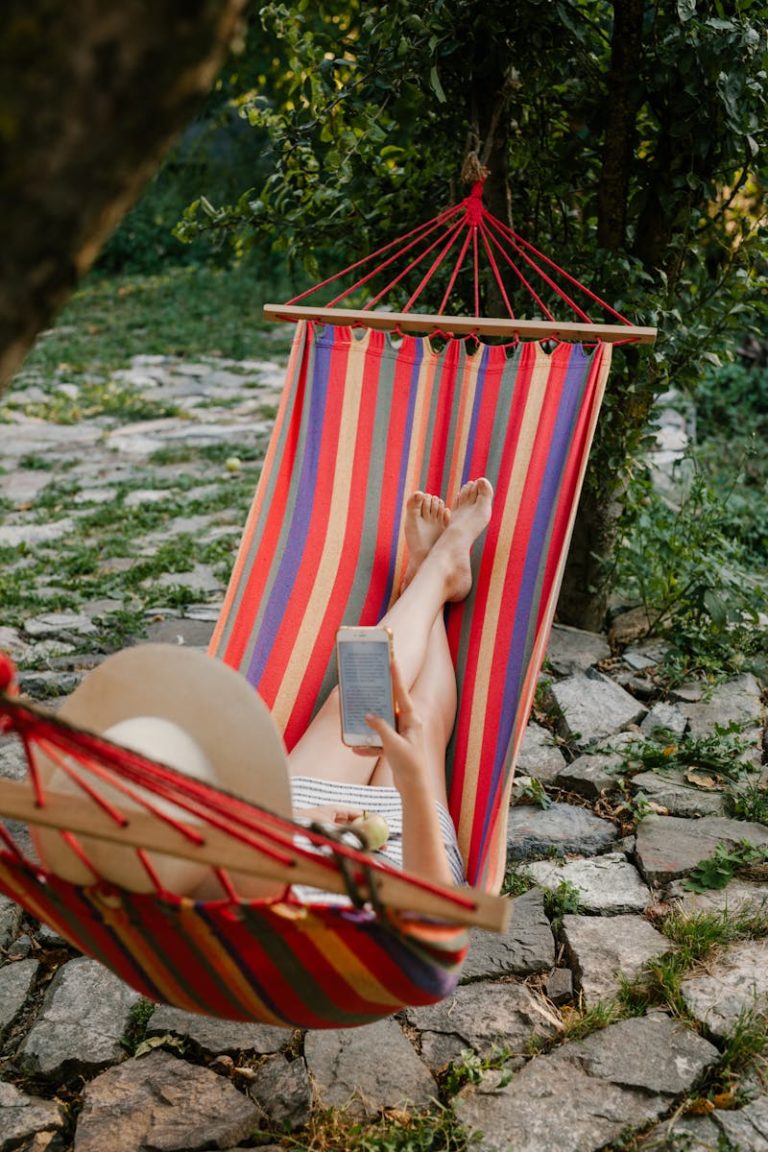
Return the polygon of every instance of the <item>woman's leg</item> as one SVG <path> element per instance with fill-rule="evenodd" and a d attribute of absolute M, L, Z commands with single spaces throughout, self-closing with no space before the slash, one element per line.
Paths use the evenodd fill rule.
<path fill-rule="evenodd" d="M 417 701 L 432 714 L 430 699 L 440 701 L 434 710 L 446 716 L 455 709 L 455 683 L 441 616 L 446 602 L 465 598 L 471 588 L 470 549 L 491 518 L 492 488 L 488 480 L 480 479 L 463 486 L 447 528 L 443 503 L 417 492 L 408 502 L 405 531 L 411 557 L 406 587 L 398 600 L 380 622 L 393 632 L 395 654 L 407 685 L 414 689 L 429 655 L 430 681 L 425 680 L 417 694 Z M 366 784 L 372 782 L 377 766 L 341 744 L 338 692 L 335 688 L 289 756 L 290 774 Z"/>

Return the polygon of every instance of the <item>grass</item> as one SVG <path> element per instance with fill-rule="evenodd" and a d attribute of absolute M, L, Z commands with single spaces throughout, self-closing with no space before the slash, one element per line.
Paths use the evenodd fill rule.
<path fill-rule="evenodd" d="M 234 359 L 263 358 L 268 347 L 270 356 L 287 353 L 293 328 L 265 324 L 260 313 L 262 305 L 272 293 L 254 268 L 246 265 L 229 269 L 198 266 L 172 267 L 160 275 L 111 277 L 91 276 L 62 311 L 55 327 L 42 335 L 23 366 L 22 377 L 36 376 L 91 375 L 126 366 L 133 355 L 142 354 L 185 357 L 224 357 Z"/>
<path fill-rule="evenodd" d="M 77 458 L 35 451 L 21 457 L 19 468 L 51 475 L 49 483 L 24 510 L 23 523 L 49 525 L 74 519 L 76 526 L 49 543 L 0 548 L 0 595 L 4 624 L 19 627 L 37 613 L 80 609 L 90 601 L 113 598 L 123 606 L 96 623 L 101 632 L 83 643 L 107 652 L 144 635 L 146 611 L 160 607 L 178 610 L 210 597 L 168 577 L 189 573 L 198 565 L 211 569 L 221 585 L 226 584 L 260 470 L 268 433 L 256 429 L 237 440 L 206 445 L 168 445 L 136 464 L 128 478 L 105 479 L 111 498 L 102 503 L 88 500 L 90 480 L 73 473 Z M 186 415 L 176 404 L 113 374 L 138 354 L 191 359 L 239 373 L 237 360 L 284 361 L 294 330 L 289 326 L 265 325 L 260 316 L 261 303 L 269 294 L 253 268 L 221 269 L 195 265 L 152 276 L 90 277 L 64 310 L 55 328 L 41 336 L 0 406 L 0 420 L 16 409 L 30 418 L 62 424 L 98 419 L 103 427 Z M 163 494 L 156 502 L 133 501 L 131 494 L 144 488 Z M 256 423 L 274 419 L 274 405 L 265 401 L 254 415 Z M 251 372 L 232 396 L 240 397 L 255 385 Z M 203 526 L 185 530 L 180 520 L 198 517 Z M 13 508 L 6 501 L 3 510 L 14 518 Z"/>
<path fill-rule="evenodd" d="M 307 1126 L 300 1135 L 263 1134 L 279 1142 L 278 1147 L 295 1152 L 469 1152 L 478 1139 L 469 1137 L 449 1108 L 436 1107 L 433 1112 L 415 1113 L 389 1109 L 379 1120 L 353 1120 L 345 1110 L 333 1109 L 313 1113 Z"/>

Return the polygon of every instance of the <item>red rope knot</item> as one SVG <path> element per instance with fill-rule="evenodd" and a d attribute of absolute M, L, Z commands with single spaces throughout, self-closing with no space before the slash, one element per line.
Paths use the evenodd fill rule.
<path fill-rule="evenodd" d="M 478 180 L 473 185 L 469 195 L 465 200 L 465 213 L 467 225 L 477 227 L 481 222 L 484 213 L 483 196 L 484 181 Z"/>

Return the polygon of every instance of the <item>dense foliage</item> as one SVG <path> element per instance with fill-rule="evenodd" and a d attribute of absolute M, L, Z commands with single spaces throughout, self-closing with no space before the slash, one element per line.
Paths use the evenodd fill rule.
<path fill-rule="evenodd" d="M 572 553 L 581 602 L 570 612 L 586 624 L 600 621 L 582 614 L 614 542 L 613 511 L 621 503 L 628 459 L 636 456 L 653 398 L 671 382 L 690 389 L 722 359 L 735 355 L 749 332 L 765 335 L 768 294 L 765 290 L 765 137 L 768 118 L 766 51 L 767 4 L 758 0 L 554 0 L 440 0 L 418 8 L 404 0 L 366 5 L 359 0 L 273 1 L 252 12 L 243 51 L 226 70 L 210 108 L 235 108 L 251 127 L 253 175 L 239 197 L 197 195 L 185 212 L 176 235 L 187 242 L 205 235 L 241 256 L 252 251 L 263 264 L 284 261 L 296 277 L 333 271 L 464 194 L 458 177 L 467 149 L 477 148 L 491 169 L 486 191 L 491 210 L 510 217 L 517 230 L 640 323 L 658 323 L 662 336 L 651 354 L 618 353 Z"/>

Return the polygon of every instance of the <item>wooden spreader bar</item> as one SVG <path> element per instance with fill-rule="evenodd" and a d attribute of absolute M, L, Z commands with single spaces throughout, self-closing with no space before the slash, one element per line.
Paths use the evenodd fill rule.
<path fill-rule="evenodd" d="M 490 336 L 511 340 L 517 338 L 616 343 L 654 344 L 658 329 L 625 324 L 592 323 L 581 321 L 555 321 L 514 319 L 510 318 L 457 316 L 319 307 L 287 304 L 266 304 L 263 309 L 265 318 L 274 321 L 314 320 L 325 324 L 359 326 L 380 330 L 427 334 L 441 332 L 448 334 Z"/>
<path fill-rule="evenodd" d="M 203 844 L 194 844 L 181 832 L 148 812 L 125 809 L 126 825 L 119 826 L 93 803 L 83 797 L 46 790 L 45 805 L 37 804 L 31 785 L 24 782 L 0 780 L 0 813 L 7 817 L 50 828 L 56 828 L 125 846 L 191 860 L 292 885 L 309 885 L 333 893 L 346 894 L 345 881 L 337 869 L 287 847 L 284 852 L 293 858 L 288 865 L 281 864 L 214 827 L 189 826 L 194 835 L 204 837 Z M 436 886 L 429 892 L 409 883 L 407 877 L 371 869 L 367 871 L 373 889 L 369 898 L 391 908 L 499 932 L 506 930 L 511 912 L 511 901 L 470 887 L 453 890 Z M 364 899 L 368 896 L 362 870 L 350 861 L 350 870 Z"/>

